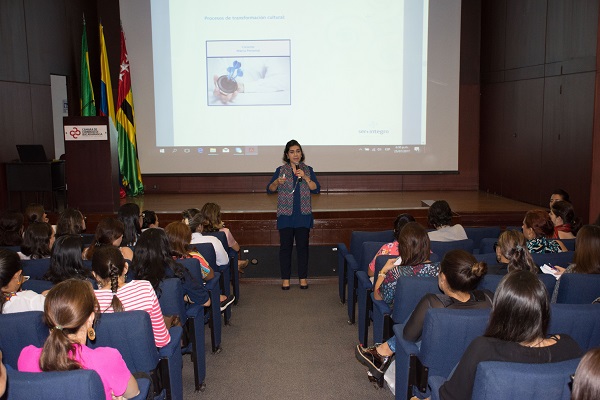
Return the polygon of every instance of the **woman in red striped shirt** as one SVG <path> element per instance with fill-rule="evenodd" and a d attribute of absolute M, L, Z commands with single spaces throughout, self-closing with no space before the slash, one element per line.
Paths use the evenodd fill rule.
<path fill-rule="evenodd" d="M 102 246 L 97 248 L 93 255 L 92 262 L 92 272 L 98 284 L 98 288 L 95 292 L 100 308 L 100 312 L 116 312 L 136 310 L 142 310 L 149 313 L 156 345 L 159 349 L 169 343 L 171 339 L 155 292 L 151 284 L 144 280 L 134 280 L 126 283 L 125 278 L 128 268 L 122 255 L 118 248 L 113 246 Z"/>

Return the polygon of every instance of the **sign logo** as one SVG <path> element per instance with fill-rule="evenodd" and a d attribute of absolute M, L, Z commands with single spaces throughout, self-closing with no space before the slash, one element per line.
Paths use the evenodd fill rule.
<path fill-rule="evenodd" d="M 68 133 L 75 139 L 76 139 L 81 135 L 81 131 L 76 127 L 75 127 Z"/>

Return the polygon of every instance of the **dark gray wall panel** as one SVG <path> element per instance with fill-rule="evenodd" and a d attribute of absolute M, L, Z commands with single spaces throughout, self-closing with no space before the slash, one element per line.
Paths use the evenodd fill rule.
<path fill-rule="evenodd" d="M 506 27 L 506 51 L 505 68 L 508 69 L 544 64 L 546 21 L 546 0 L 507 0 Z"/>
<path fill-rule="evenodd" d="M 0 81 L 29 82 L 29 75 L 27 53 L 27 40 L 25 30 L 25 20 L 22 0 L 2 0 L 0 3 Z"/>
<path fill-rule="evenodd" d="M 18 157 L 15 146 L 16 144 L 25 143 L 33 143 L 33 126 L 31 108 L 31 100 L 30 87 L 26 84 L 7 82 L 0 82 L 0 133 L 2 144 L 0 147 L 0 161 L 4 162 L 12 160 Z"/>

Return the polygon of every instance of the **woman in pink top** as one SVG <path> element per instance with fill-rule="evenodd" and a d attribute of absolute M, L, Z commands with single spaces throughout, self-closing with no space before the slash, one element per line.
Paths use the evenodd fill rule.
<path fill-rule="evenodd" d="M 25 372 L 62 371 L 77 369 L 86 369 L 96 371 L 100 377 L 104 387 L 106 400 L 110 400 L 114 397 L 131 398 L 139 395 L 139 389 L 136 381 L 127 367 L 118 350 L 106 347 L 91 349 L 85 345 L 87 336 L 95 336 L 93 325 L 97 308 L 97 302 L 89 282 L 76 279 L 69 279 L 58 284 L 49 291 L 46 299 L 44 311 L 44 320 L 50 331 L 43 348 L 38 348 L 32 345 L 26 347 L 22 350 L 18 360 L 18 370 Z"/>
<path fill-rule="evenodd" d="M 128 268 L 119 249 L 113 246 L 103 246 L 96 249 L 92 259 L 92 273 L 98 284 L 99 289 L 95 291 L 101 313 L 108 312 L 116 312 L 136 310 L 143 310 L 149 314 L 153 330 L 156 347 L 163 347 L 169 343 L 171 338 L 166 326 L 160 305 L 153 287 L 147 280 L 136 280 L 126 283 L 125 279 Z"/>

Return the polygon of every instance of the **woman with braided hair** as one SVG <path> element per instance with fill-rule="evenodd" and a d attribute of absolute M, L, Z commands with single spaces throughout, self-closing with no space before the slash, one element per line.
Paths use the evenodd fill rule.
<path fill-rule="evenodd" d="M 169 343 L 171 339 L 155 292 L 151 284 L 144 280 L 134 280 L 126 283 L 125 278 L 128 267 L 119 249 L 113 246 L 103 246 L 95 250 L 92 260 L 92 273 L 97 282 L 99 289 L 95 291 L 101 313 L 108 312 L 118 312 L 136 310 L 146 311 L 150 316 L 156 346 L 160 348 Z"/>
<path fill-rule="evenodd" d="M 538 269 L 534 262 L 530 253 L 527 248 L 527 241 L 521 232 L 512 230 L 508 230 L 501 233 L 495 248 L 497 260 L 499 264 L 488 268 L 488 274 L 505 275 L 509 272 L 516 270 L 528 270 L 534 273 L 538 273 Z"/>
<path fill-rule="evenodd" d="M 93 370 L 98 373 L 104 386 L 105 398 L 109 400 L 116 398 L 128 399 L 139 395 L 139 389 L 136 381 L 127 367 L 119 351 L 108 347 L 101 347 L 93 349 L 86 346 L 87 338 L 96 338 L 93 326 L 98 306 L 91 284 L 86 281 L 75 279 L 70 279 L 56 285 L 50 290 L 46 299 L 44 310 L 44 320 L 50 331 L 42 349 L 31 345 L 27 346 L 22 350 L 18 360 L 18 370 L 24 372 L 63 371 L 79 369 Z"/>

